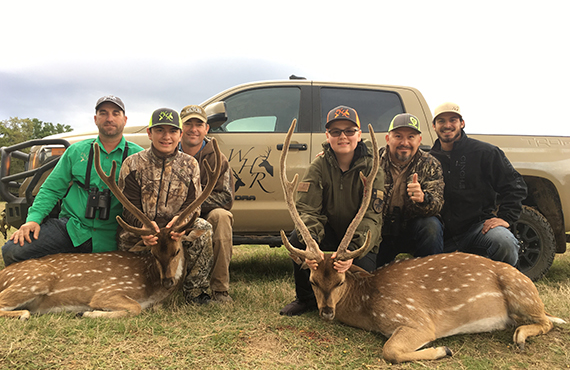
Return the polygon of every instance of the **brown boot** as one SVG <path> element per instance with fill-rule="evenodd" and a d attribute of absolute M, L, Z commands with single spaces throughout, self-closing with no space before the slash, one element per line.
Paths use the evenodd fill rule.
<path fill-rule="evenodd" d="M 214 293 L 213 291 L 213 295 L 212 299 L 216 302 L 221 303 L 231 303 L 234 301 L 233 300 L 227 291 L 219 292 L 221 291 L 215 291 Z"/>

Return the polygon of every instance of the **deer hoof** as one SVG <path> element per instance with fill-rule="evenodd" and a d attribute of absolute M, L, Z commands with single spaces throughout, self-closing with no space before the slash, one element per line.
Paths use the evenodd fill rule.
<path fill-rule="evenodd" d="M 451 357 L 453 356 L 453 352 L 447 347 L 445 347 L 445 351 L 447 356 Z"/>
<path fill-rule="evenodd" d="M 21 315 L 20 314 L 19 320 L 24 321 L 28 320 L 30 317 L 30 313 L 28 312 L 26 312 Z"/>
<path fill-rule="evenodd" d="M 85 312 L 78 312 L 76 315 L 76 317 L 81 318 L 83 317 L 84 313 Z"/>

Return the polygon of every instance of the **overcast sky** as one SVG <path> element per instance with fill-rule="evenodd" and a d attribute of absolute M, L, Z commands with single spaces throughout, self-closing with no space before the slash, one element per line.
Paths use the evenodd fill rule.
<path fill-rule="evenodd" d="M 70 125 L 76 130 L 93 129 L 94 104 L 100 96 L 114 93 L 125 101 L 129 125 L 146 124 L 153 110 L 162 107 L 179 109 L 188 104 L 198 104 L 214 94 L 237 84 L 261 80 L 287 79 L 292 73 L 311 80 L 405 85 L 419 88 L 432 109 L 444 101 L 454 101 L 460 105 L 469 133 L 555 135 L 570 135 L 570 119 L 567 110 L 570 99 L 570 39 L 569 4 L 567 0 L 531 2 L 498 0 L 490 1 L 345 1 L 191 1 L 187 2 L 163 0 L 154 2 L 41 0 L 2 2 L 0 73 L 0 120 L 16 117 Z"/>

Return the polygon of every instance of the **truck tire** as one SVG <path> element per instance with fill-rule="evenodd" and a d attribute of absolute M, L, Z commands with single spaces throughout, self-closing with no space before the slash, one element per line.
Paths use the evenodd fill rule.
<path fill-rule="evenodd" d="M 556 251 L 556 247 L 554 233 L 546 218 L 539 212 L 535 209 L 524 205 L 519 220 L 513 225 L 512 230 L 515 236 L 519 241 L 519 258 L 516 267 L 533 281 L 537 281 L 545 275 L 553 263 Z"/>

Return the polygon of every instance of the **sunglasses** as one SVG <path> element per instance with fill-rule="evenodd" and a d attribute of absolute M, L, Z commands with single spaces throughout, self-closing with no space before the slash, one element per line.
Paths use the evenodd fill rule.
<path fill-rule="evenodd" d="M 336 129 L 328 130 L 329 135 L 333 137 L 338 137 L 343 133 L 348 137 L 354 136 L 360 129 L 356 128 L 350 128 L 344 130 Z"/>

